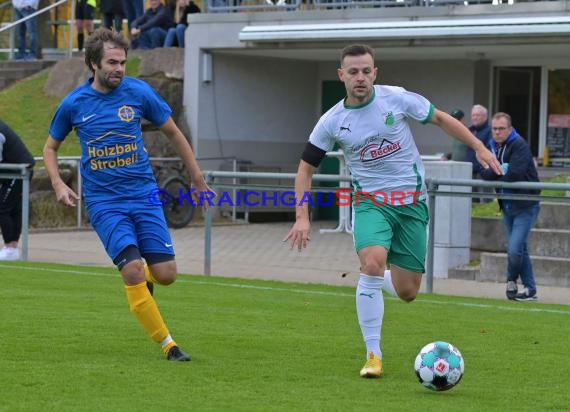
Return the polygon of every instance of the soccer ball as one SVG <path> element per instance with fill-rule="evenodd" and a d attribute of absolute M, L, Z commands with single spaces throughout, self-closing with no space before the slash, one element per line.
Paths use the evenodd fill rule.
<path fill-rule="evenodd" d="M 462 377 L 464 372 L 464 361 L 460 351 L 455 347 L 447 342 L 437 341 L 428 344 L 421 349 L 416 358 L 414 366 L 416 375 L 423 386 L 435 391 L 443 391 L 448 390 L 458 384 Z"/>

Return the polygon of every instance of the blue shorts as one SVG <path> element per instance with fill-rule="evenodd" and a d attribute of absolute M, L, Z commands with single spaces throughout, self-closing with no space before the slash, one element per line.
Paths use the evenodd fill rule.
<path fill-rule="evenodd" d="M 174 251 L 171 238 L 161 205 L 154 205 L 146 201 L 123 201 L 121 202 L 99 202 L 88 205 L 87 209 L 91 224 L 101 240 L 109 257 L 113 260 L 127 247 L 132 245 L 139 249 L 141 256 L 145 257 L 145 254 L 152 253 L 168 254 L 174 256 Z"/>

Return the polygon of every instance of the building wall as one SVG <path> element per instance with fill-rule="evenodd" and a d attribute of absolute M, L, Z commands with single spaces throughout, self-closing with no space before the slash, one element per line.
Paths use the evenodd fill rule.
<path fill-rule="evenodd" d="M 213 59 L 213 80 L 200 88 L 200 104 L 198 108 L 199 126 L 195 131 L 197 139 L 198 157 L 207 157 L 233 156 L 258 164 L 289 164 L 297 161 L 315 121 L 315 108 L 318 97 L 316 93 L 318 63 L 299 61 L 295 61 L 226 55 L 215 55 Z"/>
<path fill-rule="evenodd" d="M 213 81 L 200 88 L 200 104 L 198 108 L 199 127 L 195 128 L 198 157 L 209 157 L 233 156 L 258 164 L 296 164 L 303 148 L 314 125 L 320 116 L 321 82 L 327 80 L 336 80 L 337 62 L 310 62 L 295 60 L 257 58 L 231 55 L 215 55 L 213 59 Z M 468 113 L 473 97 L 473 83 L 474 63 L 467 61 L 427 61 L 405 62 L 377 62 L 380 67 L 378 83 L 398 85 L 428 97 L 437 108 L 448 112 L 459 107 Z M 410 121 L 421 154 L 429 154 L 451 151 L 451 140 L 437 127 Z"/>
<path fill-rule="evenodd" d="M 438 109 L 448 112 L 456 108 L 461 108 L 466 114 L 470 110 L 474 93 L 473 89 L 474 63 L 468 60 L 456 61 L 439 60 L 435 61 L 382 61 L 380 56 L 376 56 L 376 63 L 379 71 L 376 83 L 400 86 L 424 96 L 430 100 Z M 451 138 L 444 134 L 438 127 L 431 125 L 423 125 L 412 120 L 410 124 L 421 154 L 431 154 L 450 151 L 451 145 Z M 321 63 L 321 80 L 329 80 L 336 79 L 337 62 Z"/>
<path fill-rule="evenodd" d="M 488 19 L 517 14 L 532 16 L 538 13 L 534 3 L 518 3 L 512 7 L 477 6 L 443 8 L 351 9 L 322 12 L 314 11 L 299 13 L 234 13 L 192 16 L 186 38 L 184 95 L 187 117 L 195 149 L 199 157 L 220 156 L 234 156 L 257 163 L 295 164 L 312 127 L 321 115 L 321 83 L 326 80 L 335 80 L 338 63 L 337 51 L 349 42 L 358 40 L 267 42 L 248 42 L 239 40 L 240 31 L 246 26 L 355 22 L 399 19 L 462 18 L 468 17 Z M 371 44 L 376 48 L 379 71 L 378 83 L 398 85 L 426 96 L 439 109 L 448 112 L 458 107 L 468 114 L 472 105 L 476 103 L 493 108 L 493 70 L 499 66 L 540 66 L 553 59 L 552 52 L 564 46 L 546 36 L 539 39 L 510 38 L 503 44 L 495 38 L 469 39 L 447 39 L 382 42 L 372 39 Z M 452 140 L 434 125 L 422 125 L 412 121 L 411 125 L 421 154 L 431 154 L 450 151 Z M 542 83 L 539 149 L 544 145 L 546 124 L 546 78 Z M 564 7 L 561 2 L 540 2 L 540 12 L 558 16 Z M 212 56 L 212 82 L 204 81 L 203 57 L 206 52 Z M 565 65 L 569 61 L 558 52 L 557 57 Z M 312 55 L 307 50 L 330 52 Z"/>

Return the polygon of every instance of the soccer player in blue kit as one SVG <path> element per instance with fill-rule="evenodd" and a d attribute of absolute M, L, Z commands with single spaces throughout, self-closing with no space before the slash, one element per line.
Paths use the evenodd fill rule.
<path fill-rule="evenodd" d="M 86 46 L 85 62 L 94 75 L 87 82 L 73 91 L 63 99 L 52 120 L 48 138 L 44 147 L 44 162 L 58 201 L 73 207 L 78 196 L 62 179 L 59 172 L 57 153 L 61 144 L 71 130 L 75 128 L 81 144 L 81 173 L 83 180 L 83 196 L 90 221 L 110 257 L 119 270 L 123 280 L 131 312 L 154 341 L 160 344 L 169 361 L 189 361 L 190 357 L 173 341 L 146 282 L 168 285 L 175 281 L 177 271 L 173 246 L 161 206 L 152 202 L 149 196 L 157 186 L 142 137 L 141 120 L 146 119 L 158 126 L 173 144 L 189 171 L 195 191 L 192 195 L 195 201 L 199 201 L 199 193 L 212 191 L 205 182 L 190 145 L 171 117 L 171 110 L 167 104 L 147 83 L 124 75 L 129 44 L 122 36 L 107 29 L 98 29 L 89 38 Z"/>
<path fill-rule="evenodd" d="M 440 127 L 443 131 L 472 148 L 483 167 L 502 175 L 500 165 L 491 152 L 460 122 L 446 113 L 437 109 L 424 97 L 399 87 L 374 84 L 378 71 L 374 61 L 374 50 L 366 45 L 352 45 L 342 49 L 338 77 L 345 85 L 347 96 L 323 115 L 314 128 L 301 158 L 295 181 L 296 199 L 301 199 L 310 190 L 312 176 L 327 152 L 331 150 L 336 142 L 340 145 L 353 178 L 355 192 L 369 195 L 368 199 L 355 201 L 353 209 L 354 246 L 359 257 L 361 272 L 356 291 L 357 316 L 366 348 L 366 362 L 359 375 L 365 378 L 379 378 L 383 373 L 381 345 L 381 331 L 384 312 L 383 290 L 408 302 L 415 299 L 420 287 L 422 275 L 425 271 L 428 213 L 425 201 L 426 193 L 423 164 L 408 123 L 412 119 L 424 124 L 431 123 Z M 296 221 L 284 240 L 301 251 L 310 239 L 310 225 L 307 201 L 296 205 Z M 381 194 L 387 194 L 392 200 L 385 202 Z"/>

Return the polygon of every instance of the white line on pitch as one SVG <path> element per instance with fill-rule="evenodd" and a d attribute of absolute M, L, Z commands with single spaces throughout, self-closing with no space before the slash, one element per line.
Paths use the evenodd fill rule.
<path fill-rule="evenodd" d="M 209 282 L 194 280 L 183 277 L 179 277 L 176 282 L 188 283 L 211 286 L 229 287 L 247 289 L 286 292 L 291 292 L 301 294 L 331 296 L 346 297 L 353 298 L 355 294 L 351 293 L 334 292 L 303 289 L 282 288 L 278 287 L 250 285 L 235 283 Z M 427 300 L 419 298 L 414 301 L 420 303 L 450 305 L 479 308 L 489 308 L 508 311 L 527 312 L 548 313 L 570 315 L 570 311 L 542 308 L 531 308 L 522 306 L 518 307 L 500 306 L 488 304 L 483 304 L 463 302 L 453 302 L 447 301 Z M 57 273 L 93 276 L 114 277 L 118 276 L 118 274 L 64 269 L 6 265 L 0 264 L 1 268 L 23 269 Z M 384 297 L 391 300 L 400 300 L 391 296 Z"/>

